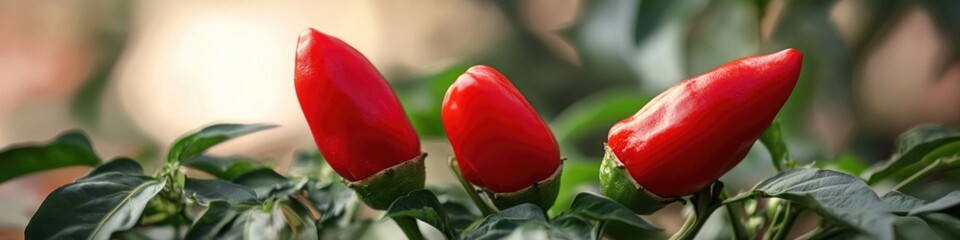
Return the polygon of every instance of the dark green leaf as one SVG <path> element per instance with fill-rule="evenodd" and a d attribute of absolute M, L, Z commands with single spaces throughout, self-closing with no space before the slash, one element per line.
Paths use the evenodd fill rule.
<path fill-rule="evenodd" d="M 960 191 L 954 191 L 937 200 L 929 203 L 922 206 L 917 207 L 909 211 L 909 215 L 913 215 L 913 216 L 930 213 L 947 211 L 952 209 L 956 209 L 960 204 Z"/>
<path fill-rule="evenodd" d="M 95 169 L 92 173 L 72 183 L 63 186 L 54 191 L 45 199 L 25 230 L 26 239 L 109 239 L 112 233 L 132 228 L 139 220 L 140 215 L 147 204 L 163 187 L 165 183 L 164 179 L 155 179 L 142 175 L 142 171 L 137 163 L 128 159 L 119 159 L 107 163 Z"/>
<path fill-rule="evenodd" d="M 591 224 L 588 219 L 575 215 L 562 215 L 552 220 L 550 224 L 551 228 L 553 231 L 551 235 L 555 239 L 589 239 L 593 238 L 593 230 Z"/>
<path fill-rule="evenodd" d="M 933 240 L 942 239 L 926 222 L 919 218 L 913 217 L 897 217 L 894 223 L 895 231 L 898 239 L 914 239 Z"/>
<path fill-rule="evenodd" d="M 896 191 L 891 191 L 884 195 L 881 199 L 887 206 L 890 211 L 897 214 L 905 215 L 912 210 L 918 207 L 923 206 L 927 202 L 913 197 Z"/>
<path fill-rule="evenodd" d="M 262 202 L 258 201 L 257 193 L 245 186 L 233 183 L 228 181 L 217 179 L 204 180 L 198 179 L 186 178 L 184 189 L 186 195 L 195 198 L 198 204 L 205 206 L 214 201 L 222 201 L 234 204 L 258 205 Z"/>
<path fill-rule="evenodd" d="M 168 153 L 168 161 L 173 162 L 185 160 L 197 156 L 201 154 L 209 148 L 213 146 L 234 138 L 263 130 L 276 127 L 276 125 L 262 124 L 218 124 L 206 127 L 200 130 L 181 137 L 174 142 Z"/>
<path fill-rule="evenodd" d="M 266 167 L 258 166 L 250 161 L 250 160 L 238 157 L 226 157 L 206 155 L 198 155 L 182 161 L 182 165 L 205 172 L 218 178 L 226 180 L 231 180 L 241 175 L 254 170 L 260 169 Z"/>
<path fill-rule="evenodd" d="M 81 131 L 73 130 L 62 134 L 55 139 L 48 143 L 43 145 L 32 144 L 28 145 L 15 145 L 0 152 L 0 183 L 21 176 L 33 173 L 69 166 L 95 166 L 100 163 L 100 159 L 94 151 L 88 138 Z"/>
<path fill-rule="evenodd" d="M 780 126 L 779 121 L 774 121 L 763 133 L 760 138 L 760 140 L 766 148 L 770 154 L 773 164 L 778 171 L 780 171 L 794 167 L 795 163 L 791 160 L 786 146 L 781 135 Z"/>
<path fill-rule="evenodd" d="M 874 173 L 868 177 L 868 182 L 872 185 L 888 178 L 901 179 L 909 175 L 918 171 L 937 159 L 925 158 L 925 156 L 943 146 L 960 141 L 960 133 L 939 125 L 924 125 L 915 128 L 901 135 L 897 140 L 898 151 L 885 166 L 873 171 Z M 960 150 L 951 154 L 960 154 Z"/>
<path fill-rule="evenodd" d="M 648 231 L 660 231 L 661 229 L 646 222 L 636 214 L 622 205 L 608 198 L 587 192 L 582 192 L 576 196 L 567 215 L 573 215 L 580 216 L 587 219 L 599 221 L 610 221 L 623 223 Z"/>
<path fill-rule="evenodd" d="M 927 214 L 919 216 L 922 219 L 932 228 L 939 233 L 939 235 L 947 239 L 960 239 L 960 219 L 958 219 L 949 215 L 940 213 L 935 213 L 933 214 Z"/>
<path fill-rule="evenodd" d="M 355 193 L 343 184 L 339 182 L 333 182 L 326 185 L 321 185 L 314 181 L 306 183 L 307 197 L 313 205 L 313 206 L 321 215 L 320 224 L 326 224 L 337 221 L 344 216 L 350 206 L 357 203 L 358 199 L 356 198 Z"/>
<path fill-rule="evenodd" d="M 526 203 L 503 210 L 495 214 L 488 216 L 475 228 L 471 231 L 466 233 L 463 239 L 502 239 L 512 234 L 516 230 L 520 229 L 524 226 L 531 226 L 545 228 L 548 224 L 546 218 L 542 209 L 533 204 Z"/>
<path fill-rule="evenodd" d="M 750 191 L 733 199 L 754 196 L 782 198 L 798 204 L 804 207 L 815 211 L 823 216 L 830 218 L 868 234 L 877 239 L 894 239 L 892 228 L 894 216 L 887 211 L 887 205 L 860 179 L 844 173 L 829 170 L 815 169 L 795 169 L 782 172 L 773 177 L 761 182 Z"/>
<path fill-rule="evenodd" d="M 636 18 L 634 22 L 633 36 L 634 43 L 639 44 L 643 42 L 660 24 L 672 3 L 676 1 L 666 0 L 643 0 L 638 4 L 637 9 Z"/>
<path fill-rule="evenodd" d="M 278 239 L 287 223 L 285 218 L 276 204 L 273 209 L 266 211 L 259 208 L 251 208 L 239 214 L 220 239 Z"/>
<path fill-rule="evenodd" d="M 188 240 L 213 239 L 217 239 L 218 234 L 231 223 L 242 210 L 250 207 L 237 208 L 232 206 L 226 202 L 215 201 L 210 203 L 210 205 L 200 218 L 196 220 L 188 231 L 186 238 Z"/>
<path fill-rule="evenodd" d="M 399 198 L 392 203 L 386 214 L 386 217 L 411 217 L 424 222 L 434 227 L 442 232 L 449 239 L 457 238 L 458 234 L 453 228 L 449 226 L 446 214 L 443 209 L 441 204 L 435 195 L 429 190 L 424 189 L 411 192 L 405 196 Z"/>
<path fill-rule="evenodd" d="M 302 188 L 306 184 L 306 180 L 297 180 L 289 179 L 277 173 L 271 169 L 258 169 L 244 174 L 234 179 L 233 182 L 250 188 L 256 193 L 259 200 L 261 201 L 265 201 L 269 198 L 286 196 L 295 192 Z"/>

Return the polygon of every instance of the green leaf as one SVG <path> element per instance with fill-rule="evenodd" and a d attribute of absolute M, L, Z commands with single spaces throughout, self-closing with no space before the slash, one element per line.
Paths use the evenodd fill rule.
<path fill-rule="evenodd" d="M 606 131 L 611 126 L 617 122 L 634 114 L 648 102 L 651 98 L 643 96 L 635 91 L 619 89 L 594 94 L 575 103 L 567 108 L 551 121 L 551 127 L 559 143 L 563 145 L 574 145 L 577 139 L 598 131 Z"/>
<path fill-rule="evenodd" d="M 466 65 L 454 65 L 432 75 L 416 79 L 412 81 L 407 81 L 407 84 L 399 83 L 396 92 L 406 112 L 411 124 L 419 136 L 426 138 L 436 138 L 445 136 L 445 131 L 443 127 L 440 111 L 445 94 L 450 85 L 462 74 L 470 67 Z"/>
<path fill-rule="evenodd" d="M 168 162 L 175 162 L 185 160 L 199 155 L 211 147 L 234 138 L 263 130 L 276 127 L 276 125 L 262 124 L 218 124 L 206 127 L 198 131 L 183 136 L 176 140 L 169 150 L 168 157 Z"/>
<path fill-rule="evenodd" d="M 913 217 L 898 217 L 894 223 L 895 231 L 898 239 L 918 239 L 931 240 L 942 239 L 926 222 L 919 218 Z"/>
<path fill-rule="evenodd" d="M 912 210 L 918 207 L 925 205 L 926 203 L 925 201 L 913 197 L 896 191 L 891 191 L 884 195 L 881 199 L 887 206 L 890 211 L 896 214 L 905 215 Z"/>
<path fill-rule="evenodd" d="M 952 145 L 953 143 L 960 142 L 960 133 L 939 125 L 922 125 L 906 132 L 899 137 L 897 143 L 897 152 L 886 165 L 872 171 L 874 173 L 869 176 L 868 183 L 872 185 L 889 178 L 898 179 L 902 179 L 918 171 L 938 159 L 934 158 L 926 158 L 925 156 L 946 145 Z M 960 147 L 957 150 L 944 153 L 944 155 L 955 155 L 960 154 Z"/>
<path fill-rule="evenodd" d="M 691 20 L 684 37 L 685 53 L 685 68 L 684 76 L 695 76 L 711 70 L 726 63 L 731 60 L 751 55 L 756 55 L 760 40 L 759 20 L 754 16 L 755 10 L 748 1 L 734 0 L 716 0 L 707 2 Z"/>
<path fill-rule="evenodd" d="M 860 179 L 844 173 L 829 170 L 815 169 L 792 169 L 778 174 L 761 182 L 750 191 L 727 201 L 733 201 L 754 196 L 765 197 L 772 197 L 785 199 L 817 212 L 821 215 L 835 220 L 878 239 L 894 239 L 892 228 L 894 216 L 887 211 L 887 204 L 883 201 Z"/>
<path fill-rule="evenodd" d="M 590 239 L 594 237 L 592 235 L 593 231 L 591 224 L 589 220 L 580 216 L 572 215 L 562 215 L 552 220 L 550 224 L 551 234 L 554 239 Z"/>
<path fill-rule="evenodd" d="M 286 219 L 279 207 L 280 204 L 276 204 L 266 211 L 258 207 L 230 205 L 229 203 L 216 201 L 211 203 L 210 207 L 191 227 L 187 234 L 186 239 L 190 240 L 195 239 L 278 239 L 287 227 Z"/>
<path fill-rule="evenodd" d="M 940 213 L 935 213 L 933 214 L 927 214 L 919 216 L 922 219 L 941 236 L 948 239 L 960 239 L 960 219 L 958 219 L 949 215 Z"/>
<path fill-rule="evenodd" d="M 761 135 L 760 140 L 770 153 L 773 164 L 778 171 L 782 171 L 785 169 L 794 168 L 795 163 L 791 160 L 786 146 L 781 135 L 780 126 L 778 121 L 774 121 Z"/>
<path fill-rule="evenodd" d="M 914 208 L 909 211 L 909 215 L 915 216 L 917 215 L 954 210 L 954 214 L 960 213 L 960 211 L 956 211 L 960 203 L 960 191 L 954 191 L 949 193 L 945 196 L 933 202 Z"/>
<path fill-rule="evenodd" d="M 307 183 L 305 188 L 307 197 L 313 205 L 312 207 L 321 213 L 320 224 L 326 224 L 339 221 L 347 213 L 348 207 L 352 206 L 357 203 L 358 199 L 356 198 L 355 193 L 343 184 L 339 182 L 333 182 L 325 185 L 312 181 Z"/>
<path fill-rule="evenodd" d="M 29 174 L 69 166 L 95 166 L 100 163 L 100 159 L 95 153 L 89 140 L 84 133 L 78 130 L 72 130 L 63 133 L 55 139 L 46 144 L 40 145 L 35 144 L 15 145 L 0 152 L 0 184 L 11 179 Z"/>
<path fill-rule="evenodd" d="M 58 188 L 45 199 L 33 217 L 25 230 L 26 239 L 109 239 L 112 233 L 132 228 L 139 220 L 140 215 L 147 204 L 165 185 L 165 179 L 155 179 L 143 175 L 139 164 L 129 159 L 117 159 L 98 167 L 88 175 L 74 182 Z"/>
<path fill-rule="evenodd" d="M 232 222 L 241 211 L 234 207 L 230 203 L 219 201 L 215 201 L 210 203 L 210 204 L 206 211 L 196 220 L 188 231 L 186 237 L 187 240 L 211 239 L 217 239 L 218 234 Z"/>
<path fill-rule="evenodd" d="M 259 169 L 247 173 L 237 177 L 233 182 L 248 187 L 254 191 L 260 201 L 265 201 L 269 198 L 272 198 L 286 196 L 295 192 L 302 188 L 307 183 L 306 179 L 295 180 L 287 178 L 277 173 L 271 169 Z"/>
<path fill-rule="evenodd" d="M 471 231 L 466 233 L 463 239 L 502 239 L 508 236 L 518 229 L 526 225 L 535 225 L 545 226 L 548 224 L 545 216 L 543 210 L 534 204 L 525 203 L 501 211 L 495 214 L 488 216 L 475 228 Z"/>
<path fill-rule="evenodd" d="M 608 198 L 587 192 L 583 192 L 576 195 L 567 215 L 574 215 L 583 217 L 587 219 L 605 222 L 608 221 L 623 223 L 643 230 L 656 232 L 661 230 L 661 229 L 645 221 L 632 211 L 624 206 Z"/>
<path fill-rule="evenodd" d="M 182 161 L 182 165 L 205 172 L 220 179 L 231 180 L 241 175 L 254 170 L 266 168 L 262 166 L 258 166 L 250 161 L 250 160 L 239 157 L 226 157 L 206 155 L 198 155 Z"/>
<path fill-rule="evenodd" d="M 459 234 L 449 225 L 447 217 L 441 204 L 435 195 L 429 190 L 423 189 L 411 192 L 405 196 L 399 198 L 393 202 L 387 211 L 386 217 L 396 218 L 397 217 L 411 217 L 424 222 L 434 227 L 442 232 L 449 239 L 455 239 Z"/>
<path fill-rule="evenodd" d="M 638 4 L 637 9 L 636 18 L 634 22 L 633 34 L 634 42 L 639 45 L 641 43 L 655 30 L 663 19 L 669 8 L 675 1 L 667 0 L 643 0 Z"/>
<path fill-rule="evenodd" d="M 572 158 L 563 162 L 559 192 L 556 201 L 549 211 L 552 214 L 559 214 L 568 208 L 574 197 L 579 190 L 586 185 L 593 185 L 595 186 L 599 184 L 599 178 L 600 166 L 594 161 L 588 161 L 577 158 Z"/>
<path fill-rule="evenodd" d="M 204 180 L 198 179 L 186 178 L 184 189 L 186 195 L 192 197 L 201 205 L 206 206 L 211 202 L 218 201 L 222 201 L 234 204 L 258 205 L 262 203 L 258 199 L 256 192 L 245 186 L 233 183 L 228 181 L 217 179 Z"/>

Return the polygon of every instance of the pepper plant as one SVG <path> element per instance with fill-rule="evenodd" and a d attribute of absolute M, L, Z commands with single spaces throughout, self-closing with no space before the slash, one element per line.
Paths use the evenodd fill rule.
<path fill-rule="evenodd" d="M 454 150 L 449 169 L 459 178 L 460 188 L 425 187 L 424 157 L 419 140 L 394 92 L 362 54 L 340 40 L 312 29 L 302 33 L 297 51 L 294 87 L 319 151 L 307 150 L 297 153 L 289 170 L 283 173 L 243 158 L 208 154 L 207 149 L 232 139 L 276 127 L 268 124 L 215 124 L 187 134 L 172 143 L 163 166 L 148 174 L 137 160 L 124 157 L 103 161 L 82 131 L 69 131 L 45 143 L 31 143 L 9 146 L 0 153 L 0 182 L 33 173 L 68 166 L 93 166 L 89 174 L 55 190 L 44 200 L 24 231 L 27 239 L 354 239 L 366 237 L 372 227 L 392 218 L 408 239 L 442 238 L 447 239 L 694 239 L 710 218 L 720 218 L 731 234 L 701 237 L 739 239 L 836 239 L 960 238 L 960 190 L 932 198 L 919 198 L 903 193 L 911 186 L 960 166 L 960 132 L 934 125 L 922 125 L 901 135 L 894 157 L 862 171 L 840 171 L 818 163 L 803 164 L 792 159 L 775 117 L 797 83 L 803 55 L 794 49 L 736 60 L 666 90 L 610 129 L 605 149 L 607 156 L 592 163 L 599 175 L 600 191 L 573 192 L 562 187 L 564 176 L 591 168 L 563 163 L 556 135 L 505 76 L 487 65 L 470 68 L 449 87 L 442 104 L 443 124 Z M 769 151 L 776 173 L 744 192 L 734 192 L 717 179 L 742 160 L 751 146 L 758 141 Z M 681 229 L 670 233 L 642 218 L 670 204 L 684 204 L 691 209 Z M 815 229 L 797 229 L 799 219 L 817 219 Z M 203 172 L 211 177 L 202 177 L 185 169 Z M 437 235 L 423 234 L 428 226 Z"/>

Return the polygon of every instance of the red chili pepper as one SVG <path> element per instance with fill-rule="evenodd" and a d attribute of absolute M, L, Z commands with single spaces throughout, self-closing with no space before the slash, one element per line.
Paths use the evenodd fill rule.
<path fill-rule="evenodd" d="M 508 79 L 491 67 L 481 65 L 472 67 L 459 77 L 449 88 L 444 98 L 442 108 L 442 117 L 447 134 L 456 156 L 456 160 L 465 178 L 476 186 L 482 187 L 495 193 L 505 193 L 518 191 L 530 187 L 555 175 L 561 163 L 558 145 L 553 134 L 534 109 Z"/>
<path fill-rule="evenodd" d="M 315 140 L 324 157 L 331 167 L 344 178 L 350 181 L 362 180 L 378 172 L 415 158 L 421 154 L 419 140 L 393 91 L 376 69 L 361 53 L 340 40 L 310 28 L 300 35 L 296 58 L 295 85 L 300 104 Z"/>
<path fill-rule="evenodd" d="M 689 195 L 700 191 L 739 163 L 762 133 L 770 124 L 790 95 L 800 74 L 802 54 L 795 49 L 787 49 L 774 54 L 744 58 L 732 61 L 709 72 L 682 82 L 661 93 L 634 115 L 615 124 L 608 134 L 608 144 L 613 153 L 624 165 L 639 186 L 660 197 L 669 198 Z"/>

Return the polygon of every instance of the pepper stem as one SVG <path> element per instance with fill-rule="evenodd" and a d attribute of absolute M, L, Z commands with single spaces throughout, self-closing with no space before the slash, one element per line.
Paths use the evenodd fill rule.
<path fill-rule="evenodd" d="M 403 216 L 404 217 L 393 217 L 393 219 L 404 233 L 409 240 L 425 240 L 425 238 L 422 234 L 417 224 L 417 220 L 415 218 Z"/>
<path fill-rule="evenodd" d="M 477 191 L 465 178 L 462 174 L 458 165 L 455 158 L 451 157 L 449 160 L 449 166 L 456 176 L 461 185 L 468 195 L 484 216 L 492 215 L 497 212 L 485 202 L 479 195 Z"/>
<path fill-rule="evenodd" d="M 707 221 L 712 212 L 721 206 L 723 202 L 721 198 L 723 187 L 722 182 L 717 181 L 710 186 L 693 195 L 690 199 L 693 205 L 694 211 L 690 213 L 680 230 L 671 237 L 670 240 L 689 240 L 693 239 Z"/>

